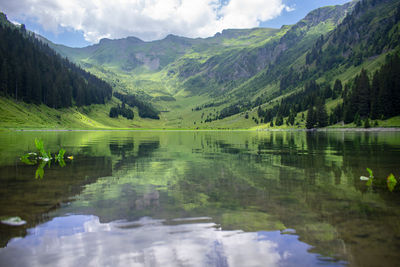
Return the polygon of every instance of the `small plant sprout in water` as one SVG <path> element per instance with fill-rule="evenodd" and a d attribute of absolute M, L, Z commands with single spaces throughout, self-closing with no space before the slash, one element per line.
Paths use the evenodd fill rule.
<path fill-rule="evenodd" d="M 369 186 L 371 186 L 374 178 L 373 173 L 373 172 L 370 168 L 366 168 L 367 172 L 368 170 L 369 176 L 370 177 L 362 176 L 361 175 L 360 180 L 365 181 L 367 181 L 366 185 Z"/>
<path fill-rule="evenodd" d="M 64 159 L 64 155 L 66 151 L 64 149 L 60 149 L 60 150 L 58 154 L 59 155 L 55 155 L 55 161 L 58 162 L 61 167 L 64 167 L 66 165 Z"/>
<path fill-rule="evenodd" d="M 390 192 L 392 192 L 397 184 L 397 181 L 394 175 L 391 173 L 386 179 L 386 181 L 387 187 Z M 360 180 L 365 181 L 367 181 L 366 184 L 368 187 L 372 186 L 372 184 L 374 180 L 374 176 L 372 170 L 368 168 L 366 168 L 369 174 L 369 177 L 364 176 L 360 176 Z"/>
<path fill-rule="evenodd" d="M 44 146 L 43 141 L 39 139 L 35 139 L 35 145 L 39 153 L 39 159 L 40 159 L 47 162 L 47 161 L 51 160 L 51 156 L 50 152 L 47 153 L 44 148 Z"/>
<path fill-rule="evenodd" d="M 394 176 L 395 175 L 391 174 L 387 177 L 387 185 L 390 192 L 392 192 L 394 189 L 397 183 L 397 181 Z"/>
<path fill-rule="evenodd" d="M 35 146 L 37 150 L 37 152 L 30 152 L 22 156 L 21 159 L 22 162 L 28 165 L 38 165 L 37 169 L 35 173 L 35 177 L 36 179 L 40 178 L 42 179 L 44 175 L 44 169 L 47 164 L 49 168 L 51 164 L 52 157 L 50 152 L 46 152 L 43 141 L 39 139 L 35 139 Z M 64 160 L 64 156 L 66 151 L 64 149 L 60 149 L 58 153 L 59 154 L 54 154 L 54 159 L 57 164 L 58 161 L 58 164 L 62 167 L 66 166 L 66 164 Z M 66 157 L 72 160 L 73 156 Z"/>

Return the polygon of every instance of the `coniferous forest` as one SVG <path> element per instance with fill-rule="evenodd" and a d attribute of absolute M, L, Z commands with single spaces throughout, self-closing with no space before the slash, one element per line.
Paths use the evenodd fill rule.
<path fill-rule="evenodd" d="M 53 108 L 61 108 L 70 107 L 74 105 L 80 106 L 94 104 L 104 104 L 106 100 L 110 99 L 112 95 L 112 89 L 110 85 L 95 76 L 90 74 L 66 59 L 59 56 L 56 52 L 40 41 L 33 34 L 26 31 L 25 26 L 15 27 L 11 27 L 5 24 L 0 24 L 0 94 L 6 96 L 29 103 L 40 104 L 44 104 Z"/>
<path fill-rule="evenodd" d="M 122 108 L 112 108 L 110 111 L 110 117 L 116 117 L 115 114 L 118 114 L 117 110 L 120 110 L 119 114 L 125 116 L 123 117 L 127 117 L 124 115 L 126 112 L 125 103 L 129 106 L 133 108 L 133 107 L 137 107 L 138 108 L 139 116 L 143 118 L 159 119 L 159 111 L 158 111 L 153 107 L 151 105 L 144 102 L 138 99 L 135 95 L 123 94 L 116 92 L 115 91 L 114 96 L 117 98 L 122 102 Z"/>
<path fill-rule="evenodd" d="M 258 108 L 258 115 L 262 123 L 270 123 L 276 116 L 275 125 L 279 126 L 283 124 L 282 118 L 287 117 L 286 125 L 294 125 L 294 118 L 298 112 L 302 112 L 307 111 L 306 124 L 306 128 L 323 127 L 337 123 L 341 121 L 345 123 L 355 123 L 360 127 L 363 121 L 369 120 L 386 119 L 400 115 L 400 108 L 397 104 L 400 100 L 400 56 L 396 53 L 386 57 L 386 63 L 378 70 L 370 74 L 364 69 L 353 79 L 343 86 L 341 81 L 337 79 L 332 87 L 328 84 L 319 84 L 313 80 L 305 84 L 304 88 L 302 91 L 285 98 L 277 105 L 272 108 L 262 109 Z M 343 98 L 343 102 L 339 104 L 331 110 L 327 111 L 325 105 L 325 100 L 330 99 L 335 99 L 340 97 Z"/>

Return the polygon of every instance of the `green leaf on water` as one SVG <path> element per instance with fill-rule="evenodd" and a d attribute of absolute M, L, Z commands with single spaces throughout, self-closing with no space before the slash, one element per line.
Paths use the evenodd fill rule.
<path fill-rule="evenodd" d="M 29 153 L 24 155 L 19 159 L 22 161 L 22 162 L 28 165 L 34 165 L 38 162 L 37 161 L 36 159 L 31 159 L 31 153 Z"/>
<path fill-rule="evenodd" d="M 60 149 L 60 150 L 57 156 L 56 154 L 55 157 L 56 162 L 58 161 L 60 166 L 63 167 L 66 165 L 64 159 L 64 155 L 66 151 L 64 149 Z"/>
<path fill-rule="evenodd" d="M 391 190 L 391 193 L 394 189 L 397 183 L 397 180 L 396 180 L 394 175 L 392 174 L 390 174 L 387 178 L 387 185 L 390 192 Z"/>
<path fill-rule="evenodd" d="M 368 172 L 370 176 L 368 177 L 362 176 L 361 175 L 360 180 L 368 181 L 366 183 L 367 186 L 372 186 L 372 183 L 374 179 L 373 173 L 371 169 L 370 168 L 366 168 L 366 169 Z"/>
<path fill-rule="evenodd" d="M 370 168 L 366 168 L 366 169 L 368 172 L 370 176 L 370 178 L 374 179 L 372 178 L 374 178 L 373 173 L 373 172 Z"/>
<path fill-rule="evenodd" d="M 37 149 L 37 150 L 41 151 L 45 149 L 42 148 L 44 147 L 43 142 L 42 140 L 35 138 L 35 145 Z"/>
<path fill-rule="evenodd" d="M 38 150 L 41 157 L 44 158 L 48 158 L 48 156 L 45 150 L 44 149 L 44 145 L 42 140 L 35 138 L 35 145 L 37 149 Z"/>
<path fill-rule="evenodd" d="M 60 149 L 60 150 L 57 156 L 59 159 L 64 158 L 64 155 L 66 151 L 65 149 Z"/>
<path fill-rule="evenodd" d="M 58 160 L 60 167 L 65 167 L 66 165 L 66 164 L 63 158 L 61 158 L 60 160 L 59 158 L 59 162 Z"/>
<path fill-rule="evenodd" d="M 38 178 L 42 179 L 44 175 L 44 169 L 39 167 L 38 168 L 35 173 L 35 178 L 38 179 Z"/>
<path fill-rule="evenodd" d="M 35 173 L 35 178 L 38 179 L 38 178 L 42 179 L 44 175 L 44 167 L 46 166 L 47 162 L 43 161 L 39 164 L 39 165 Z"/>

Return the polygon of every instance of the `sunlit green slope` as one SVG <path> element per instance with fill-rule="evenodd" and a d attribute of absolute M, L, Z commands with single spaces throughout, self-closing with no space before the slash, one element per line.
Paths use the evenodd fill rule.
<path fill-rule="evenodd" d="M 248 128 L 256 125 L 252 119 L 253 113 L 249 107 L 250 119 L 245 119 L 245 113 L 217 122 L 205 124 L 207 117 L 216 114 L 226 107 L 237 102 L 245 103 L 254 101 L 260 95 L 275 95 L 278 91 L 278 78 L 276 74 L 287 70 L 288 65 L 304 62 L 304 54 L 311 49 L 316 39 L 333 30 L 353 7 L 355 3 L 350 3 L 343 6 L 327 7 L 313 11 L 297 24 L 276 29 L 259 28 L 246 30 L 225 30 L 213 37 L 192 39 L 170 35 L 160 41 L 145 42 L 133 37 L 117 40 L 102 39 L 99 44 L 83 48 L 72 48 L 50 44 L 56 51 L 78 63 L 91 72 L 111 83 L 117 91 L 136 94 L 155 105 L 162 112 L 160 121 L 155 123 L 158 127 L 207 128 Z M 198 109 L 203 105 L 207 107 Z"/>
<path fill-rule="evenodd" d="M 324 7 L 313 11 L 297 23 L 277 29 L 260 28 L 237 30 L 225 30 L 212 37 L 194 39 L 170 35 L 162 40 L 146 42 L 134 37 L 116 40 L 102 39 L 99 44 L 81 48 L 71 48 L 46 42 L 59 53 L 77 63 L 90 72 L 110 83 L 116 92 L 136 95 L 140 99 L 149 102 L 160 111 L 160 120 L 141 119 L 136 112 L 134 120 L 127 122 L 123 119 L 108 119 L 108 113 L 111 107 L 121 103 L 115 98 L 108 104 L 94 108 L 86 115 L 100 124 L 87 127 L 146 128 L 192 128 L 209 129 L 228 128 L 232 129 L 269 128 L 270 124 L 260 124 L 261 118 L 257 112 L 258 108 L 272 109 L 294 93 L 301 92 L 309 81 L 315 81 L 324 86 L 332 86 L 336 79 L 340 79 L 344 85 L 350 81 L 364 69 L 371 75 L 384 64 L 386 55 L 395 53 L 398 47 L 399 25 L 396 14 L 400 13 L 398 0 L 373 1 L 365 0 L 357 4 L 360 1 L 353 1 L 344 5 Z M 306 108 L 295 113 L 295 122 L 290 128 L 305 128 Z M 328 112 L 342 102 L 342 97 L 325 100 Z M 399 126 L 396 118 L 379 122 L 379 126 Z M 66 127 L 82 127 L 81 122 L 71 123 L 59 122 Z M 0 125 L 25 125 L 9 121 Z M 40 123 L 47 127 L 52 127 L 53 123 Z M 277 128 L 289 128 L 285 124 Z M 285 114 L 283 120 L 287 122 L 288 118 Z"/>

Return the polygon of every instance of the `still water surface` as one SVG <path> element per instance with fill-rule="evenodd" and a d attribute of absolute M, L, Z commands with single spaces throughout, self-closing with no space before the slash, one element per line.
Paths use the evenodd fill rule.
<path fill-rule="evenodd" d="M 82 131 L 78 132 L 0 132 L 0 216 L 19 216 L 28 223 L 20 227 L 0 224 L 0 266 L 321 266 L 400 266 L 400 191 L 389 192 L 384 178 L 391 173 L 400 177 L 400 133 L 315 133 L 293 132 L 147 132 Z M 25 165 L 18 159 L 21 155 L 34 150 L 34 141 L 37 137 L 43 139 L 47 149 L 54 153 L 63 148 L 73 157 L 63 168 L 54 163 L 45 167 L 44 179 L 35 179 L 36 166 Z M 373 169 L 377 181 L 371 188 L 358 178 L 368 175 L 366 167 Z"/>

